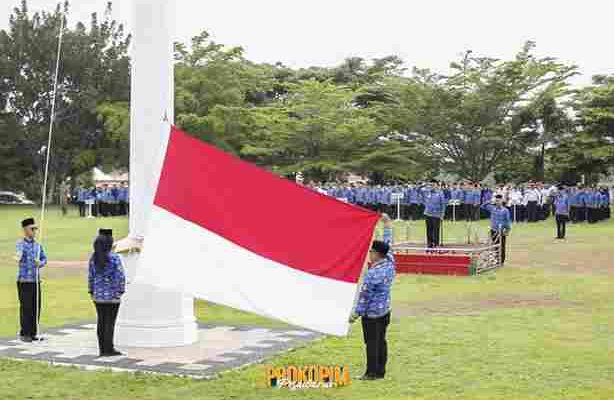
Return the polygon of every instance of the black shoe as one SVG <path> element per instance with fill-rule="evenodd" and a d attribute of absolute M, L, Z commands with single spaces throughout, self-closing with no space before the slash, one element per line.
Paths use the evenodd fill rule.
<path fill-rule="evenodd" d="M 20 340 L 23 342 L 29 343 L 33 341 L 32 338 L 33 337 L 27 336 L 20 336 Z"/>
<path fill-rule="evenodd" d="M 118 351 L 114 350 L 110 352 L 108 352 L 100 353 L 99 357 L 113 357 L 122 355 L 124 354 Z"/>
<path fill-rule="evenodd" d="M 38 342 L 46 340 L 45 339 L 45 338 L 37 336 L 31 337 L 32 341 Z"/>
<path fill-rule="evenodd" d="M 367 380 L 365 381 L 375 380 L 377 379 L 375 375 L 371 374 L 365 374 L 358 378 L 358 380 Z"/>

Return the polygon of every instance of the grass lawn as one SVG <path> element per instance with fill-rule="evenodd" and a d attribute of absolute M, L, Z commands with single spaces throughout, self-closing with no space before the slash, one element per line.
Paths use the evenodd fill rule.
<path fill-rule="evenodd" d="M 509 242 L 509 264 L 502 270 L 479 277 L 400 276 L 394 287 L 393 316 L 389 336 L 389 373 L 383 382 L 355 382 L 347 388 L 293 392 L 262 388 L 263 366 L 257 365 L 226 373 L 217 379 L 202 381 L 178 378 L 105 372 L 90 372 L 29 362 L 20 362 L 0 359 L 0 399 L 239 399 L 292 398 L 309 399 L 332 398 L 393 400 L 398 399 L 533 399 L 537 400 L 582 399 L 614 399 L 614 222 L 568 227 L 568 240 L 554 241 L 554 222 L 550 220 L 540 224 L 515 226 Z M 94 314 L 86 293 L 83 270 L 72 266 L 52 266 L 45 271 L 46 304 L 42 326 L 60 325 L 71 321 L 93 320 Z M 46 246 L 51 260 L 85 260 L 98 227 L 114 227 L 118 237 L 127 232 L 127 219 L 86 220 L 77 218 L 74 212 L 66 218 L 53 209 L 49 215 Z M 10 259 L 19 230 L 18 222 L 32 210 L 0 207 L 0 336 L 13 336 L 18 328 L 14 262 Z M 360 328 L 357 323 L 348 338 L 327 338 L 313 345 L 289 352 L 271 361 L 276 366 L 314 364 L 349 364 L 353 375 L 361 374 L 364 362 Z M 271 326 L 279 323 L 226 308 L 198 302 L 198 318 L 204 321 Z M 420 238 L 423 231 L 423 222 L 408 227 L 401 223 L 396 226 L 397 238 Z M 466 235 L 464 223 L 444 226 L 448 240 Z"/>

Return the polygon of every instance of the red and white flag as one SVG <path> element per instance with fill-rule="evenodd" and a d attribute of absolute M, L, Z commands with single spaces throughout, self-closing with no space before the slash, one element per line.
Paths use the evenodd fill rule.
<path fill-rule="evenodd" d="M 352 311 L 360 277 L 370 245 L 378 214 L 341 202 L 279 177 L 196 139 L 172 126 L 163 161 L 140 262 L 134 280 L 159 287 L 181 291 L 199 298 L 329 334 L 346 335 L 349 327 L 348 318 Z"/>

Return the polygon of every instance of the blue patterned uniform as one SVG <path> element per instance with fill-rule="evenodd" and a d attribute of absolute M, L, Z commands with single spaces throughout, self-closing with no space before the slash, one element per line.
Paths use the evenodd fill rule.
<path fill-rule="evenodd" d="M 424 201 L 425 207 L 424 214 L 427 216 L 443 219 L 445 213 L 447 202 L 443 194 L 440 190 L 431 190 L 422 192 L 422 196 Z"/>
<path fill-rule="evenodd" d="M 125 277 L 122 260 L 120 256 L 111 252 L 109 255 L 109 262 L 102 272 L 97 271 L 94 259 L 92 258 L 89 263 L 88 286 L 89 292 L 92 296 L 94 301 L 98 303 L 119 303 L 121 297 L 125 291 Z"/>
<path fill-rule="evenodd" d="M 580 199 L 579 192 L 576 190 L 572 190 L 569 195 L 569 205 L 575 207 L 580 206 Z"/>
<path fill-rule="evenodd" d="M 47 263 L 47 257 L 43 247 L 34 240 L 24 239 L 17 242 L 16 247 L 17 256 L 19 259 L 19 268 L 17 280 L 19 282 L 35 282 L 40 281 L 40 274 L 35 263 L 36 258 L 40 260 L 40 268 L 44 267 Z"/>
<path fill-rule="evenodd" d="M 461 202 L 461 203 L 464 202 L 464 191 L 461 189 L 453 189 L 451 193 L 451 199 L 454 200 Z"/>
<path fill-rule="evenodd" d="M 481 201 L 481 192 L 478 188 L 474 190 L 468 191 L 466 194 L 465 203 L 473 205 L 479 205 Z"/>
<path fill-rule="evenodd" d="M 488 203 L 492 200 L 493 196 L 493 192 L 489 189 L 484 189 L 481 193 L 480 195 L 481 199 L 480 199 L 482 203 Z"/>
<path fill-rule="evenodd" d="M 412 204 L 421 204 L 420 201 L 421 201 L 420 198 L 418 189 L 414 187 L 413 187 L 409 189 L 409 203 Z"/>
<path fill-rule="evenodd" d="M 385 315 L 390 311 L 391 295 L 391 287 L 394 281 L 395 275 L 395 268 L 394 255 L 391 248 L 386 258 L 369 267 L 362 284 L 361 289 L 355 311 L 356 315 L 372 318 L 380 317 Z M 392 230 L 389 228 L 384 228 L 384 241 L 390 245 L 392 242 Z"/>
<path fill-rule="evenodd" d="M 492 204 L 482 204 L 481 208 L 490 212 L 490 226 L 492 230 L 498 231 L 499 229 L 503 229 L 507 230 L 511 229 L 512 222 L 509 210 L 505 207 L 498 207 Z"/>
<path fill-rule="evenodd" d="M 570 209 L 570 204 L 569 197 L 565 194 L 559 194 L 559 195 L 555 197 L 554 201 L 555 209 L 555 214 L 560 215 L 569 215 Z"/>
<path fill-rule="evenodd" d="M 587 197 L 588 193 L 584 191 L 580 191 L 577 195 L 577 202 L 579 207 L 586 207 L 587 205 Z"/>

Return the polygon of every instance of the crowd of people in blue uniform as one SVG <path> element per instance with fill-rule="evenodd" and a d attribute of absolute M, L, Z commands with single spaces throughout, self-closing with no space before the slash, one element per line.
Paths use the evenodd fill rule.
<path fill-rule="evenodd" d="M 129 188 L 128 184 L 114 184 L 112 185 L 101 185 L 94 187 L 87 188 L 79 186 L 74 189 L 72 198 L 74 203 L 79 207 L 79 213 L 82 218 L 88 216 L 88 208 L 91 203 L 91 213 L 93 217 L 102 216 L 102 217 L 127 215 L 129 211 Z"/>
<path fill-rule="evenodd" d="M 381 185 L 373 186 L 361 184 L 324 184 L 312 183 L 308 185 L 313 189 L 341 200 L 380 212 L 384 212 L 405 220 L 426 219 L 431 212 L 432 203 L 441 201 L 440 197 L 444 197 L 443 210 L 435 210 L 443 213 L 445 219 L 474 221 L 488 217 L 488 212 L 479 206 L 491 202 L 496 194 L 503 196 L 503 205 L 509 209 L 514 222 L 535 222 L 547 219 L 554 211 L 555 194 L 563 192 L 569 197 L 570 221 L 595 223 L 610 218 L 610 210 L 612 191 L 605 187 L 573 186 L 566 187 L 532 181 L 522 185 L 497 185 L 492 187 L 470 182 L 460 182 L 451 184 L 420 183 L 404 185 Z M 439 193 L 434 200 L 427 201 L 432 191 Z"/>

